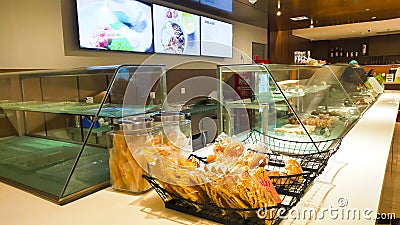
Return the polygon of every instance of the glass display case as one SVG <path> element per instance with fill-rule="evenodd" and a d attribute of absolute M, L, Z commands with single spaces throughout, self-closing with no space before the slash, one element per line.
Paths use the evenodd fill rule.
<path fill-rule="evenodd" d="M 372 89 L 367 87 L 366 83 L 368 80 L 368 75 L 365 70 L 361 67 L 357 67 L 346 64 L 342 65 L 338 64 L 339 65 L 330 65 L 326 67 L 330 68 L 337 78 L 356 106 L 358 107 L 361 113 L 364 113 L 375 100 L 379 92 Z"/>
<path fill-rule="evenodd" d="M 0 74 L 0 123 L 2 128 L 0 132 L 0 180 L 28 191 L 59 204 L 63 204 L 105 187 L 109 185 L 109 154 L 107 146 L 107 133 L 113 130 L 113 124 L 121 118 L 155 112 L 160 109 L 161 105 L 166 97 L 166 84 L 164 66 L 159 65 L 149 66 L 124 65 L 120 66 L 91 67 L 72 69 L 4 73 Z"/>
<path fill-rule="evenodd" d="M 145 177 L 164 201 L 165 207 L 224 224 L 279 224 L 280 220 L 300 199 L 317 176 L 322 173 L 329 159 L 338 149 L 343 136 L 360 117 L 361 113 L 338 79 L 329 67 L 274 65 L 225 65 L 217 67 L 217 91 L 219 135 L 214 142 L 201 149 L 191 152 L 168 145 L 170 151 L 165 151 L 165 146 L 159 146 L 157 136 L 151 135 L 143 151 L 144 157 L 149 160 Z M 260 214 L 260 208 L 266 209 Z"/>
<path fill-rule="evenodd" d="M 219 131 L 232 135 L 241 136 L 251 130 L 258 130 L 269 138 L 273 138 L 274 145 L 281 146 L 275 142 L 290 140 L 293 144 L 300 143 L 311 143 L 307 147 L 307 153 L 323 150 L 330 147 L 326 141 L 339 139 L 345 135 L 359 118 L 363 112 L 372 101 L 357 101 L 355 93 L 361 92 L 357 85 L 345 87 L 349 82 L 344 77 L 344 71 L 332 66 L 272 65 L 242 65 L 220 66 L 217 69 L 218 78 L 221 80 L 218 91 L 219 111 Z M 325 143 L 319 146 L 321 142 Z"/>

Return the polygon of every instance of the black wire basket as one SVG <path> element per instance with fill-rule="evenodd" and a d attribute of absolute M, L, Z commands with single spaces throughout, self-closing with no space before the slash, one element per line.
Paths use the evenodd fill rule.
<path fill-rule="evenodd" d="M 263 208 L 239 207 L 222 207 L 214 201 L 202 202 L 195 201 L 182 195 L 178 192 L 172 191 L 169 185 L 152 177 L 144 175 L 143 176 L 152 186 L 165 203 L 165 207 L 178 211 L 213 221 L 225 224 L 248 224 L 252 225 L 265 224 L 279 224 L 283 217 L 293 207 L 294 207 L 307 190 L 316 177 L 323 171 L 329 158 L 337 151 L 341 143 L 341 139 L 330 140 L 318 142 L 304 142 L 284 140 L 266 135 L 257 130 L 252 130 L 242 143 L 249 144 L 249 145 L 263 143 L 266 148 L 261 150 L 260 148 L 254 149 L 249 148 L 245 150 L 259 154 L 263 154 L 269 160 L 264 168 L 268 173 L 268 177 L 278 193 L 282 203 L 275 205 L 268 205 Z M 300 164 L 301 172 L 294 174 L 287 173 L 287 163 L 289 159 L 294 160 Z M 201 157 L 193 153 L 188 158 L 196 158 L 199 163 L 204 165 L 209 164 L 205 157 Z M 267 217 L 260 218 L 260 212 Z"/>
<path fill-rule="evenodd" d="M 283 155 L 297 159 L 300 163 L 304 171 L 308 171 L 314 173 L 318 175 L 322 172 L 331 156 L 336 153 L 340 146 L 343 138 L 339 138 L 321 141 L 300 141 L 286 140 L 278 137 L 274 137 L 263 133 L 257 130 L 252 130 L 243 142 L 247 144 L 252 144 L 263 143 L 267 146 L 270 151 L 279 155 Z"/>
<path fill-rule="evenodd" d="M 220 207 L 213 203 L 203 204 L 195 202 L 177 195 L 166 190 L 155 178 L 144 175 L 143 176 L 151 185 L 162 199 L 164 201 L 165 207 L 171 209 L 191 215 L 206 219 L 212 221 L 224 224 L 245 225 L 264 225 L 268 224 L 275 225 L 279 224 L 284 217 L 292 207 L 296 205 L 299 200 L 299 198 L 288 196 L 281 197 L 283 202 L 275 206 L 260 208 L 230 208 Z"/>
<path fill-rule="evenodd" d="M 299 198 L 303 195 L 311 182 L 315 179 L 317 175 L 312 171 L 306 168 L 302 168 L 303 172 L 296 174 L 289 174 L 285 173 L 286 162 L 288 158 L 287 156 L 277 153 L 266 153 L 262 152 L 268 159 L 268 163 L 264 168 L 268 171 L 281 172 L 281 174 L 273 173 L 268 175 L 271 181 L 278 193 L 282 196 L 289 196 Z M 200 157 L 194 154 L 190 154 L 188 158 L 195 158 L 203 164 L 208 164 L 205 157 Z M 261 152 L 251 149 L 246 150 L 257 153 Z"/>

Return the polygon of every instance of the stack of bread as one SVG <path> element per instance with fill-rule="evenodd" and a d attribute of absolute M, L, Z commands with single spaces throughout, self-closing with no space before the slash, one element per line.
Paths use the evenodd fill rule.
<path fill-rule="evenodd" d="M 110 176 L 111 184 L 112 188 L 119 190 L 127 191 L 135 193 L 141 193 L 150 190 L 151 188 L 150 184 L 146 180 L 142 178 L 142 174 L 146 174 L 146 171 L 143 170 L 142 166 L 146 164 L 145 159 L 139 154 L 135 154 L 134 158 L 131 151 L 135 152 L 139 152 L 138 148 L 146 142 L 147 136 L 134 136 L 126 135 L 122 132 L 116 132 L 113 136 L 113 146 L 110 150 L 109 162 L 110 172 Z"/>
<path fill-rule="evenodd" d="M 151 168 L 151 176 L 155 177 L 158 182 L 172 197 L 176 196 L 197 203 L 192 205 L 200 211 L 205 204 L 216 204 L 220 209 L 222 214 L 226 214 L 232 212 L 236 213 L 245 218 L 256 216 L 256 209 L 275 206 L 281 203 L 281 199 L 274 186 L 283 184 L 291 180 L 290 176 L 288 178 L 280 177 L 290 175 L 301 174 L 302 170 L 300 165 L 296 160 L 292 159 L 287 160 L 285 169 L 286 173 L 281 173 L 275 174 L 273 179 L 269 178 L 269 173 L 273 173 L 273 171 L 268 171 L 268 158 L 264 152 L 268 151 L 266 146 L 261 144 L 257 145 L 257 151 L 244 150 L 247 149 L 242 142 L 234 141 L 230 137 L 226 137 L 221 139 L 213 146 L 211 151 L 206 158 L 206 164 L 201 163 L 195 158 L 191 158 L 187 159 L 181 156 L 173 157 L 165 151 L 159 151 L 159 156 Z M 267 219 L 272 217 L 272 208 L 267 214 Z M 242 210 L 228 210 L 230 209 L 244 209 Z M 254 150 L 256 146 L 250 146 Z M 157 142 L 154 138 L 153 143 Z"/>

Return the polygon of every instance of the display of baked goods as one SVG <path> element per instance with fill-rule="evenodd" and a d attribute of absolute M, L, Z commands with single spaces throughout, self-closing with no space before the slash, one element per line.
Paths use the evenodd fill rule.
<path fill-rule="evenodd" d="M 265 187 L 265 180 L 264 180 L 243 170 L 239 169 L 232 171 L 225 171 L 215 165 L 207 166 L 200 170 L 200 169 L 187 174 L 179 174 L 166 172 L 165 175 L 173 177 L 180 180 L 185 179 L 190 179 L 195 185 L 190 186 L 186 185 L 173 184 L 159 180 L 158 181 L 169 193 L 192 201 L 197 203 L 206 204 L 213 203 L 222 208 L 236 208 L 240 209 L 257 208 L 268 206 L 274 206 L 281 202 L 277 193 L 273 193 Z M 249 212 L 237 211 L 243 216 L 250 216 L 249 214 L 244 215 Z"/>
<path fill-rule="evenodd" d="M 293 158 L 286 157 L 278 162 L 281 166 L 269 165 L 269 158 L 272 153 L 264 143 L 248 144 L 223 134 L 218 137 L 216 143 L 205 148 L 202 160 L 195 157 L 187 157 L 185 150 L 169 141 L 166 137 L 159 133 L 151 133 L 147 135 L 124 135 L 121 131 L 116 131 L 113 136 L 113 146 L 110 150 L 110 175 L 113 188 L 138 193 L 146 191 L 150 188 L 150 183 L 142 178 L 142 174 L 153 177 L 155 181 L 171 199 L 183 199 L 188 202 L 199 211 L 205 210 L 204 205 L 212 205 L 216 206 L 215 210 L 219 210 L 221 215 L 232 213 L 243 218 L 257 218 L 257 211 L 252 209 L 279 207 L 285 195 L 278 193 L 276 187 L 281 188 L 291 184 L 302 182 L 303 170 L 299 162 Z M 266 210 L 266 217 L 265 224 L 270 224 L 274 217 L 273 210 Z M 149 166 L 143 170 L 143 165 Z"/>
<path fill-rule="evenodd" d="M 298 120 L 295 116 L 291 116 L 288 120 L 290 124 L 300 124 Z"/>
<path fill-rule="evenodd" d="M 152 138 L 152 142 L 157 150 L 157 155 L 153 155 L 152 158 L 157 158 L 150 166 L 150 175 L 154 177 L 161 187 L 174 197 L 181 198 L 200 204 L 214 204 L 221 208 L 221 214 L 227 213 L 224 209 L 254 209 L 275 206 L 282 202 L 267 173 L 262 176 L 258 173 L 256 173 L 257 169 L 266 167 L 268 164 L 268 158 L 264 152 L 267 152 L 266 145 L 261 144 L 247 145 L 225 135 L 220 135 L 217 139 L 217 143 L 209 147 L 204 159 L 200 161 L 196 158 L 185 158 L 178 154 L 168 154 L 165 149 L 160 150 L 156 147 L 160 145 L 160 139 L 157 135 Z M 243 217 L 256 217 L 256 210 L 238 210 L 236 213 Z M 192 204 L 200 210 L 202 209 L 198 204 Z"/>
<path fill-rule="evenodd" d="M 281 81 L 277 82 L 278 86 L 282 89 L 285 89 L 289 87 L 293 87 L 297 86 L 297 85 L 299 81 L 300 80 L 283 80 L 285 81 Z"/>
<path fill-rule="evenodd" d="M 274 186 L 278 186 L 297 182 L 301 182 L 302 168 L 295 159 L 289 158 L 284 162 L 285 166 L 280 168 L 273 166 L 268 166 L 268 155 L 270 152 L 265 144 L 246 144 L 221 134 L 217 139 L 218 142 L 208 148 L 208 153 L 204 157 L 192 158 L 177 157 L 176 159 L 170 154 L 160 151 L 161 158 L 157 159 L 158 168 L 163 168 L 156 171 L 152 171 L 151 175 L 155 176 L 158 183 L 167 191 L 174 196 L 186 199 L 201 204 L 214 204 L 222 208 L 230 208 L 245 209 L 275 206 L 281 202 L 281 200 Z M 242 217 L 255 216 L 253 211 L 236 211 Z M 152 143 L 159 144 L 159 139 L 155 136 Z"/>
<path fill-rule="evenodd" d="M 330 116 L 328 115 L 330 114 L 319 114 L 318 116 L 314 116 L 312 115 L 304 119 L 302 119 L 302 123 L 306 125 L 312 125 L 318 127 L 329 127 L 333 126 L 336 121 L 336 117 Z"/>
<path fill-rule="evenodd" d="M 286 124 L 279 128 L 274 128 L 274 131 L 280 133 L 298 134 L 306 134 L 305 130 L 304 129 L 304 128 L 307 130 L 308 133 L 312 133 L 315 131 L 316 127 L 315 125 L 304 125 L 304 127 L 305 128 L 302 127 L 299 123 L 298 125 L 294 124 Z"/>
<path fill-rule="evenodd" d="M 332 116 L 342 116 L 342 115 L 339 111 L 335 110 L 328 110 L 320 109 L 316 109 L 311 112 L 311 115 L 317 116 L 321 114 Z"/>

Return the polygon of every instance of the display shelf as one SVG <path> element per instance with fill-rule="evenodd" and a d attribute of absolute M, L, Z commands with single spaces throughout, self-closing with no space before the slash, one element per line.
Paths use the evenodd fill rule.
<path fill-rule="evenodd" d="M 0 108 L 7 110 L 38 112 L 60 114 L 80 115 L 85 116 L 95 116 L 98 111 L 99 111 L 100 103 L 67 102 L 50 102 L 42 101 L 6 102 L 0 102 Z M 154 112 L 160 108 L 156 105 L 136 106 L 127 106 L 123 107 L 122 105 L 112 104 L 107 103 L 103 106 L 99 116 L 103 117 L 118 118 L 122 118 L 122 111 L 124 111 L 124 116 L 131 116 Z"/>
<path fill-rule="evenodd" d="M 215 104 L 211 104 L 213 105 L 196 105 L 192 107 L 194 108 L 182 110 L 183 113 L 188 114 L 186 113 L 194 114 L 198 114 L 207 112 L 217 110 L 217 105 Z"/>

